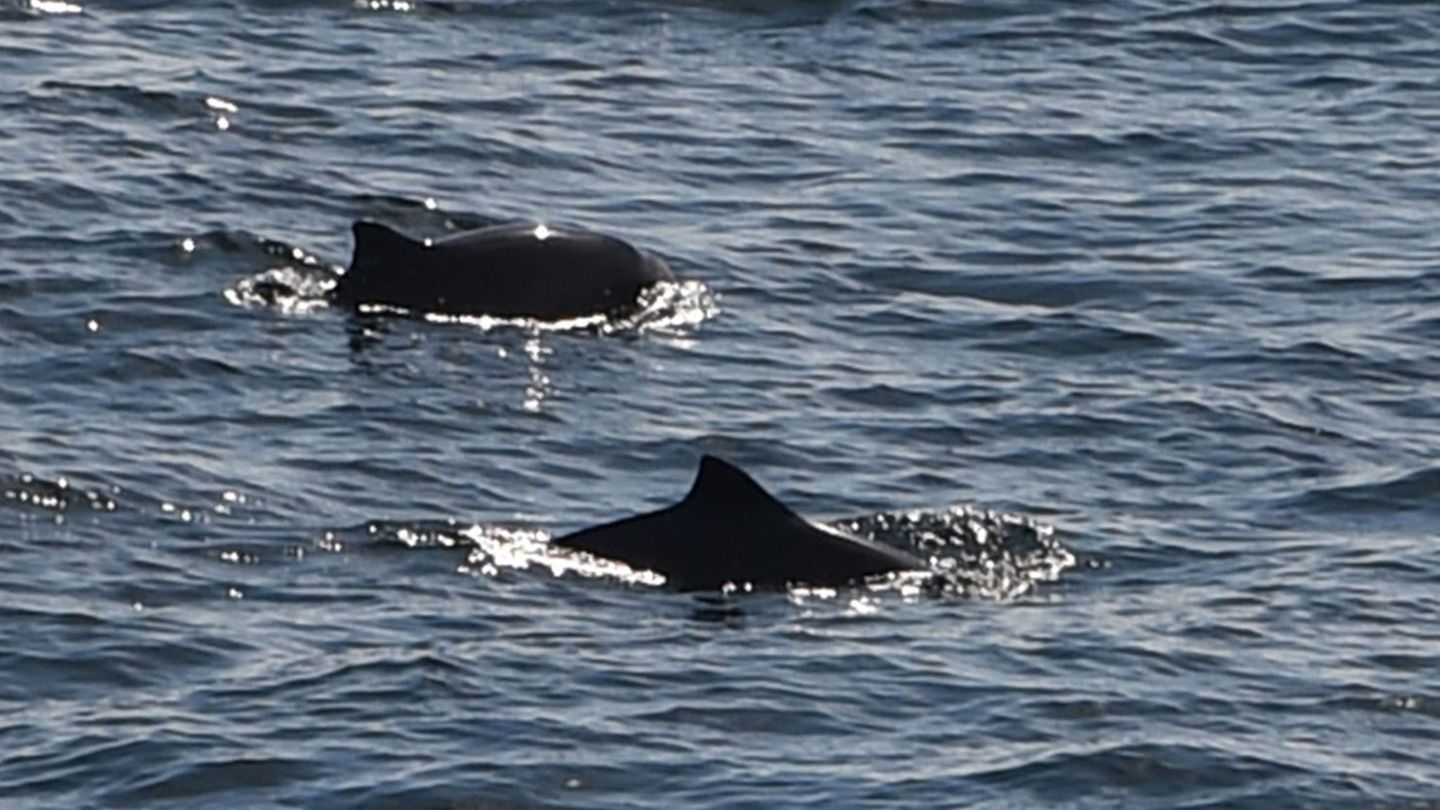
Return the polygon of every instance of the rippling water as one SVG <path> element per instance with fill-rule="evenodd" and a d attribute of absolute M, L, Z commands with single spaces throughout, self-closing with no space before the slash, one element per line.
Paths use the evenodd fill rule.
<path fill-rule="evenodd" d="M 1440 234 L 1440 6 L 1401 2 L 736 2 L 215 0 L 191 3 L 0 0 L 0 806 L 11 807 L 1251 807 L 1440 806 Z M 349 222 L 365 216 L 429 237 L 492 221 L 543 221 L 607 231 L 663 255 L 681 278 L 637 322 L 552 329 L 523 324 L 356 318 L 325 306 L 319 287 L 349 255 Z M 736 460 L 802 513 L 938 555 L 951 586 L 684 595 L 554 555 L 546 538 L 675 501 L 705 451 Z M 278 300 L 255 292 L 277 279 L 299 290 Z"/>

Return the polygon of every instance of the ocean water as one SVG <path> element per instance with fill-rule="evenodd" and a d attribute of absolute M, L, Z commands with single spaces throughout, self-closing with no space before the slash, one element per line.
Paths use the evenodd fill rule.
<path fill-rule="evenodd" d="M 827 807 L 1440 807 L 1440 5 L 1415 2 L 859 0 L 801 2 L 376 0 L 0 0 L 0 807 L 717 808 Z M 366 216 L 427 237 L 499 220 L 595 228 L 662 254 L 682 278 L 627 322 L 556 325 L 358 317 L 326 306 L 322 287 L 350 257 L 349 223 Z M 934 556 L 930 584 L 686 595 L 546 547 L 549 537 L 675 502 L 705 452 L 734 460 L 801 513 Z"/>

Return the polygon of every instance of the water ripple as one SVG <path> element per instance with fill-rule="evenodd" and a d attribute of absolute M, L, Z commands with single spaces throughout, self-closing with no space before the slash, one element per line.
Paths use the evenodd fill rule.
<path fill-rule="evenodd" d="M 875 806 L 1432 806 L 1436 587 L 1440 244 L 1434 229 L 1440 17 L 1427 3 L 872 0 L 556 2 L 257 0 L 176 4 L 0 1 L 0 561 L 0 792 L 8 806 Z M 583 223 L 663 254 L 678 273 L 634 319 L 563 327 L 356 317 L 324 304 L 360 217 L 431 235 L 515 220 Z M 546 537 L 667 503 L 705 451 L 737 459 L 797 508 L 932 557 L 939 574 L 869 587 L 696 595 L 645 586 L 547 550 Z"/>

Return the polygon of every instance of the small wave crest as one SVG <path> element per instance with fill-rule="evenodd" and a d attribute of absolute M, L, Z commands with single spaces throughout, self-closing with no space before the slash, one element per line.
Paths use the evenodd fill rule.
<path fill-rule="evenodd" d="M 74 508 L 86 508 L 96 511 L 114 511 L 117 505 L 111 494 L 99 489 L 91 489 L 76 485 L 63 476 L 50 481 L 27 473 L 25 474 L 0 476 L 0 499 L 22 507 L 37 508 L 61 513 Z"/>
<path fill-rule="evenodd" d="M 428 322 L 461 324 L 475 327 L 484 332 L 507 328 L 533 333 L 548 332 L 591 332 L 603 335 L 630 333 L 684 331 L 714 316 L 719 311 L 713 296 L 706 284 L 694 280 L 679 282 L 661 281 L 641 291 L 634 307 L 618 313 L 602 313 L 554 321 L 525 318 L 498 317 L 486 315 L 457 315 L 437 313 L 423 313 L 422 318 Z M 407 309 L 386 305 L 361 305 L 362 314 L 413 314 Z"/>
<path fill-rule="evenodd" d="M 1299 495 L 1289 497 L 1278 503 L 1279 507 L 1298 514 L 1351 515 L 1380 515 L 1393 517 L 1401 513 L 1432 516 L 1440 513 L 1440 505 L 1434 496 L 1440 491 L 1440 467 L 1419 469 L 1393 477 L 1380 480 L 1314 488 Z"/>
<path fill-rule="evenodd" d="M 287 315 L 301 315 L 328 308 L 330 301 L 329 295 L 336 287 L 338 276 L 313 266 L 299 266 L 284 265 L 271 268 L 240 280 L 224 291 L 225 298 L 233 305 L 248 308 L 269 308 Z"/>
<path fill-rule="evenodd" d="M 460 571 L 496 578 L 501 576 L 503 569 L 548 571 L 554 577 L 573 575 L 589 578 L 605 578 L 627 584 L 653 587 L 663 585 L 666 578 L 655 572 L 631 567 L 623 563 L 550 544 L 550 535 L 543 531 L 476 526 L 459 533 L 473 545 Z"/>
<path fill-rule="evenodd" d="M 930 593 L 1010 600 L 1026 593 L 1040 583 L 1057 580 L 1062 572 L 1076 564 L 1076 557 L 1054 537 L 1054 527 L 1026 517 L 965 506 L 955 506 L 944 510 L 881 513 L 868 517 L 832 523 L 834 527 L 878 543 L 905 547 L 929 561 L 931 569 L 922 583 L 904 575 L 873 581 L 872 587 L 910 594 L 921 588 Z"/>
<path fill-rule="evenodd" d="M 686 331 L 715 316 L 719 311 L 713 294 L 703 282 L 691 280 L 674 282 L 661 281 L 641 291 L 634 307 L 612 314 L 601 313 L 556 321 L 463 314 L 415 313 L 405 308 L 381 304 L 363 304 L 358 308 L 361 315 L 417 316 L 428 322 L 465 325 L 487 332 L 499 329 L 514 329 L 529 333 L 590 332 L 602 335 L 655 332 L 669 333 Z M 307 255 L 304 264 L 280 265 L 243 278 L 224 290 L 226 300 L 238 307 L 271 309 L 286 315 L 302 315 L 328 308 L 340 277 L 338 268 L 322 268 Z"/>

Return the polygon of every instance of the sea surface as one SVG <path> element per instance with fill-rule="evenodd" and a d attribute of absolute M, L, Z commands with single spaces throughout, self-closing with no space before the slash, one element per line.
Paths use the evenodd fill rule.
<path fill-rule="evenodd" d="M 1231 0 L 714 0 L 0 0 L 0 808 L 1440 808 L 1440 3 Z M 679 275 L 630 318 L 569 324 L 357 315 L 326 303 L 360 217 L 430 239 L 496 221 L 598 229 L 664 256 Z M 639 573 L 554 549 L 547 539 L 678 501 L 707 452 L 737 463 L 798 512 L 928 556 L 929 575 L 834 588 L 678 593 Z"/>

